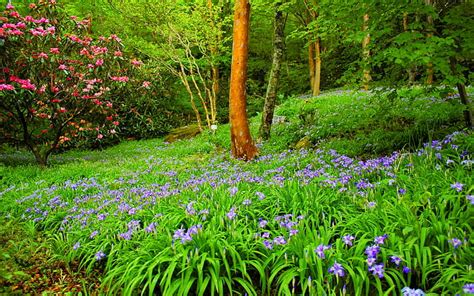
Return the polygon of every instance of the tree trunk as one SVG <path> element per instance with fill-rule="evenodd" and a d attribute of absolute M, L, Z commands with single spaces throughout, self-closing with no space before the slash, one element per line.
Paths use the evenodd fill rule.
<path fill-rule="evenodd" d="M 47 167 L 48 158 L 49 154 L 42 155 L 39 151 L 35 149 L 31 149 L 35 157 L 36 161 L 39 166 L 43 168 Z"/>
<path fill-rule="evenodd" d="M 231 137 L 231 145 L 232 155 L 237 158 L 245 160 L 251 160 L 259 153 L 251 137 L 246 110 L 246 88 L 247 74 L 248 52 L 249 27 L 250 9 L 250 5 L 248 0 L 236 0 L 235 5 L 234 19 L 231 75 L 229 105 Z"/>
<path fill-rule="evenodd" d="M 370 53 L 369 45 L 370 43 L 370 33 L 366 33 L 366 35 L 363 40 L 362 44 L 363 60 L 363 86 L 364 90 L 368 91 L 369 87 L 369 83 L 371 79 L 369 63 Z M 363 31 L 366 32 L 368 31 L 369 14 L 365 14 L 363 18 Z"/>
<path fill-rule="evenodd" d="M 276 99 L 282 59 L 285 46 L 284 39 L 284 30 L 286 21 L 281 10 L 280 11 L 281 2 L 276 2 L 276 12 L 274 22 L 274 49 L 272 67 L 267 88 L 261 124 L 259 131 L 259 137 L 263 140 L 267 140 L 270 138 L 271 126 L 272 124 Z"/>
<path fill-rule="evenodd" d="M 308 46 L 308 63 L 310 75 L 310 79 L 311 93 L 314 93 L 314 86 L 315 76 L 316 70 L 315 72 L 316 67 L 315 62 L 315 47 L 313 43 L 311 41 Z"/>
<path fill-rule="evenodd" d="M 434 76 L 434 72 L 433 65 L 431 61 L 429 61 L 427 65 L 427 74 L 426 83 L 427 85 L 431 85 L 433 84 Z M 433 19 L 431 15 L 428 15 L 427 17 L 428 29 L 427 38 L 429 39 L 433 37 Z M 425 0 L 425 4 L 431 6 L 433 5 L 432 0 Z"/>
<path fill-rule="evenodd" d="M 410 65 L 408 69 L 407 68 L 408 78 L 409 85 L 413 85 L 415 82 L 415 72 L 413 66 Z M 408 32 L 408 15 L 405 11 L 405 13 L 403 13 L 403 20 L 402 25 L 403 23 L 403 28 L 404 32 Z"/>
<path fill-rule="evenodd" d="M 211 74 L 212 86 L 211 88 L 212 90 L 210 101 L 211 105 L 211 110 L 212 124 L 216 124 L 217 110 L 217 98 L 220 88 L 219 80 L 220 78 L 218 65 L 214 59 L 218 56 L 218 46 L 221 42 L 221 29 L 219 25 L 217 34 L 210 44 L 210 51 L 212 58 Z M 213 29 L 216 29 L 216 25 L 214 21 L 214 16 L 213 5 L 212 0 L 208 0 L 207 3 L 210 15 L 209 20 Z"/>
<path fill-rule="evenodd" d="M 314 79 L 313 96 L 319 96 L 320 92 L 321 71 L 321 56 L 320 43 L 320 39 L 318 36 L 315 43 L 314 42 L 315 48 L 315 70 Z"/>
<path fill-rule="evenodd" d="M 467 128 L 471 130 L 473 129 L 473 119 L 471 107 L 471 103 L 468 97 L 467 90 L 466 92 L 465 84 L 461 82 L 456 83 L 456 84 L 459 94 L 461 102 L 464 106 L 465 107 L 463 111 L 464 118 L 465 122 Z M 456 67 L 457 62 L 455 57 L 451 57 L 450 60 L 450 64 L 453 75 L 459 75 L 457 70 Z"/>

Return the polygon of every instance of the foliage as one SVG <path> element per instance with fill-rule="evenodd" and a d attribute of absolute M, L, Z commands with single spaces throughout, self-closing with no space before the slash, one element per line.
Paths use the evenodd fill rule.
<path fill-rule="evenodd" d="M 87 271 L 91 276 L 102 270 L 102 291 L 110 293 L 182 295 L 191 293 L 208 295 L 227 294 L 271 295 L 306 294 L 342 294 L 399 293 L 405 287 L 421 289 L 427 293 L 446 294 L 460 293 L 465 285 L 472 282 L 472 272 L 468 267 L 472 260 L 472 153 L 474 146 L 472 134 L 455 133 L 438 141 L 430 141 L 415 153 L 397 152 L 388 156 L 365 159 L 352 158 L 332 150 L 276 150 L 271 142 L 261 147 L 262 156 L 254 162 L 242 163 L 231 159 L 225 151 L 229 148 L 228 126 L 222 125 L 215 134 L 206 132 L 194 139 L 167 144 L 160 140 L 127 142 L 101 152 L 71 151 L 51 159 L 58 164 L 43 171 L 33 166 L 0 167 L 0 207 L 12 224 L 22 220 L 44 233 L 55 260 L 80 263 L 76 270 Z M 318 116 L 321 122 L 334 123 L 333 112 L 346 119 L 344 126 L 357 126 L 374 116 L 369 99 L 358 93 L 352 95 L 335 93 L 322 100 L 327 109 Z M 290 122 L 297 120 L 300 107 L 318 103 L 293 100 L 279 109 Z M 416 90 L 400 90 L 399 95 L 414 101 Z M 407 113 L 403 104 L 395 104 L 393 113 Z M 349 101 L 358 102 L 353 108 L 367 109 L 356 117 Z M 259 118 L 253 118 L 253 131 L 258 127 Z M 436 102 L 443 106 L 450 103 Z"/>
<path fill-rule="evenodd" d="M 414 150 L 422 144 L 432 138 L 440 138 L 462 127 L 462 109 L 457 96 L 449 89 L 432 89 L 430 94 L 423 88 L 416 87 L 401 89 L 379 89 L 370 93 L 341 90 L 325 94 L 320 97 L 311 99 L 299 98 L 292 98 L 286 101 L 280 108 L 276 110 L 276 115 L 287 116 L 288 122 L 275 126 L 274 137 L 271 141 L 273 145 L 280 148 L 294 145 L 306 135 L 315 146 L 335 150 L 350 156 L 372 157 L 376 155 L 388 154 L 392 151 L 401 149 Z"/>

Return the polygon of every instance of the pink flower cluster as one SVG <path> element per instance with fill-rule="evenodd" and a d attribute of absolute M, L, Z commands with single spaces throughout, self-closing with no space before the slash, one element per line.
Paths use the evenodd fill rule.
<path fill-rule="evenodd" d="M 10 80 L 11 82 L 15 82 L 19 84 L 22 89 L 30 90 L 32 91 L 36 90 L 36 86 L 35 85 L 31 83 L 30 79 L 21 79 L 15 76 L 10 76 Z"/>
<path fill-rule="evenodd" d="M 108 48 L 107 47 L 91 46 L 91 49 L 94 55 L 104 54 L 108 52 Z"/>
<path fill-rule="evenodd" d="M 45 29 L 41 26 L 39 26 L 39 27 L 31 29 L 30 32 L 33 36 L 39 36 L 43 37 L 49 35 L 54 35 L 56 31 L 56 28 L 53 26 L 51 26 Z"/>
<path fill-rule="evenodd" d="M 111 80 L 116 81 L 123 82 L 127 82 L 129 81 L 129 77 L 125 76 L 113 76 L 112 75 Z"/>
<path fill-rule="evenodd" d="M 10 91 L 15 89 L 13 85 L 7 84 L 0 84 L 0 91 L 4 91 L 5 90 Z"/>

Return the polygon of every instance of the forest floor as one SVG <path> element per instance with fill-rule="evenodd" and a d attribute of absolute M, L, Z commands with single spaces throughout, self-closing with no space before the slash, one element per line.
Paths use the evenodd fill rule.
<path fill-rule="evenodd" d="M 259 144 L 260 156 L 255 161 L 244 163 L 230 158 L 229 125 L 221 125 L 215 134 L 206 132 L 192 139 L 168 143 L 160 139 L 125 142 L 101 151 L 74 150 L 52 156 L 50 168 L 42 169 L 36 167 L 31 156 L 25 151 L 11 151 L 0 155 L 0 243 L 0 294 L 38 294 L 42 292 L 66 294 L 132 293 L 151 291 L 168 295 L 185 295 L 193 291 L 198 295 L 205 295 L 212 291 L 232 291 L 251 295 L 340 293 L 347 289 L 351 294 L 372 293 L 399 293 L 403 287 L 419 288 L 432 293 L 459 293 L 465 285 L 474 282 L 473 274 L 469 267 L 473 260 L 472 154 L 474 150 L 474 135 L 462 130 L 462 112 L 456 96 L 421 97 L 417 90 L 401 91 L 395 96 L 344 91 L 328 93 L 318 98 L 291 98 L 281 105 L 275 113 L 283 118 L 273 129 L 271 141 Z M 335 275 L 334 266 L 339 261 L 345 277 Z M 255 134 L 260 119 L 251 118 L 251 129 Z M 374 256 L 368 255 L 367 249 L 375 246 L 379 249 Z M 367 266 L 366 259 L 378 260 L 374 266 Z M 301 150 L 294 149 L 303 138 L 305 143 Z M 393 256 L 401 259 L 394 264 Z"/>

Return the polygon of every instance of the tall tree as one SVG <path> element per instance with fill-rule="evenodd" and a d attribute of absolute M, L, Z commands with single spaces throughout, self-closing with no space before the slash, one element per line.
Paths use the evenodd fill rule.
<path fill-rule="evenodd" d="M 272 67 L 266 93 L 261 125 L 259 131 L 259 137 L 263 140 L 268 140 L 270 137 L 271 126 L 273 119 L 274 111 L 276 100 L 279 79 L 283 54 L 285 49 L 284 32 L 286 22 L 286 18 L 281 10 L 282 1 L 278 1 L 275 5 L 276 11 L 274 21 L 274 49 Z"/>
<path fill-rule="evenodd" d="M 434 70 L 432 61 L 430 60 L 427 65 L 427 71 L 426 84 L 430 85 L 433 84 Z M 433 16 L 431 15 L 431 11 L 430 11 L 427 17 L 428 30 L 427 37 L 428 40 L 433 37 L 434 26 L 433 21 Z M 425 0 L 425 4 L 431 8 L 432 6 L 433 8 L 433 0 Z"/>
<path fill-rule="evenodd" d="M 363 87 L 366 92 L 369 88 L 369 83 L 371 79 L 369 61 L 370 55 L 370 51 L 369 46 L 370 42 L 369 23 L 369 14 L 365 13 L 363 17 L 363 26 L 362 30 L 365 34 L 364 38 L 362 42 L 363 67 Z"/>
<path fill-rule="evenodd" d="M 319 35 L 317 21 L 319 16 L 319 12 L 317 10 L 317 4 L 315 0 L 311 1 L 307 0 L 304 0 L 304 2 L 308 16 L 309 36 L 308 54 L 310 70 L 311 87 L 313 96 L 317 96 L 320 94 L 321 76 L 321 39 Z M 310 26 L 313 25 L 314 27 Z"/>
<path fill-rule="evenodd" d="M 247 75 L 248 53 L 249 25 L 250 15 L 250 5 L 248 0 L 236 0 L 235 5 L 234 17 L 233 38 L 232 59 L 229 104 L 229 112 L 231 135 L 231 145 L 232 155 L 237 158 L 245 160 L 251 160 L 259 153 L 252 138 L 250 132 L 246 109 L 246 87 Z"/>

